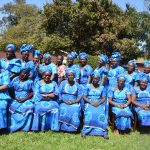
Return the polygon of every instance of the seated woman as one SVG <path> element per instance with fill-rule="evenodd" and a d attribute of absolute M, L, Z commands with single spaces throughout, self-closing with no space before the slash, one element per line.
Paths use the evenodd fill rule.
<path fill-rule="evenodd" d="M 75 71 L 72 69 L 67 69 L 66 74 L 67 80 L 62 81 L 59 88 L 59 100 L 61 101 L 60 108 L 60 115 L 59 119 L 60 125 L 60 129 L 63 131 L 72 132 L 76 132 L 78 130 L 80 123 L 80 119 L 79 119 L 81 111 L 80 102 L 82 95 L 82 93 L 80 85 L 75 81 L 74 82 L 75 75 Z"/>
<path fill-rule="evenodd" d="M 48 70 L 43 72 L 42 79 L 36 83 L 35 89 L 35 93 L 34 98 L 33 97 L 35 103 L 34 108 L 34 114 L 32 128 L 33 131 L 38 131 L 42 130 L 42 131 L 46 130 L 59 131 L 59 125 L 58 121 L 59 115 L 59 106 L 57 102 L 57 98 L 59 90 L 57 85 L 55 81 L 51 81 L 52 69 L 51 71 L 49 67 Z"/>
<path fill-rule="evenodd" d="M 131 93 L 129 89 L 130 88 L 125 87 L 125 79 L 124 75 L 120 75 L 119 77 L 118 75 L 118 82 L 117 86 L 113 89 L 111 89 L 108 93 L 108 99 L 111 106 L 111 110 L 115 116 L 116 120 L 115 121 L 115 125 L 117 129 L 118 130 L 122 132 L 123 131 L 129 129 L 131 129 L 131 119 L 133 116 L 131 111 L 129 107 L 129 106 L 131 102 Z"/>
<path fill-rule="evenodd" d="M 84 123 L 82 131 L 82 136 L 89 135 L 95 135 L 102 136 L 107 139 L 108 139 L 107 131 L 108 119 L 108 107 L 106 99 L 106 91 L 103 86 L 99 84 L 100 76 L 100 74 L 96 73 L 93 76 L 93 80 L 91 84 L 87 84 L 84 92 L 84 96 L 83 96 L 85 101 L 84 116 Z"/>
<path fill-rule="evenodd" d="M 10 83 L 9 72 L 7 71 L 2 72 L 4 73 L 0 73 L 0 129 L 7 128 L 7 109 L 8 101 L 10 101 L 10 99 L 11 99 L 9 95 L 8 88 Z"/>
<path fill-rule="evenodd" d="M 18 130 L 29 131 L 31 126 L 33 114 L 33 110 L 34 106 L 32 102 L 33 91 L 32 93 L 32 91 L 33 81 L 29 79 L 29 77 L 30 69 L 26 68 L 22 69 L 24 70 L 21 70 L 19 77 L 16 77 L 12 80 L 11 85 L 10 84 L 12 90 L 14 90 L 14 95 L 15 97 L 13 98 L 9 108 L 9 130 L 10 132 L 14 132 Z"/>
<path fill-rule="evenodd" d="M 134 105 L 134 109 L 138 116 L 138 117 L 140 124 L 140 125 L 145 126 L 150 126 L 150 87 L 146 85 L 148 85 L 148 79 L 146 78 L 141 78 L 140 81 L 140 85 L 135 87 L 134 88 L 132 92 L 132 102 Z"/>

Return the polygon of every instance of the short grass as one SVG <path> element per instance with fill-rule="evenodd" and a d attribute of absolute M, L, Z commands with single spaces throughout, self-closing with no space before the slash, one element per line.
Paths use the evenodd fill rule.
<path fill-rule="evenodd" d="M 86 138 L 82 138 L 80 134 L 72 134 L 59 132 L 59 133 L 49 131 L 47 132 L 36 132 L 38 133 L 30 132 L 18 132 L 10 134 L 1 134 L 0 137 L 0 150 L 150 150 L 150 134 L 146 132 L 141 134 L 140 132 L 136 131 L 129 134 L 121 135 L 117 135 L 112 133 L 109 128 L 109 140 L 106 140 L 101 137 L 91 136 L 87 136 Z"/>

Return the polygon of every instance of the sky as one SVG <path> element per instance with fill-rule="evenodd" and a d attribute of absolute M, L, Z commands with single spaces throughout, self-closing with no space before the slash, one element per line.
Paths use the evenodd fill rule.
<path fill-rule="evenodd" d="M 136 10 L 140 12 L 146 10 L 144 4 L 144 0 L 111 0 L 115 3 L 124 10 L 125 10 L 126 4 L 127 3 L 128 3 L 132 6 L 136 8 Z M 30 4 L 34 4 L 38 6 L 40 8 L 42 8 L 45 3 L 48 2 L 52 2 L 52 0 L 26 0 L 26 2 Z M 9 2 L 13 2 L 13 0 L 0 0 L 0 7 L 1 7 L 5 4 Z M 0 20 L 4 15 L 0 13 Z M 72 0 L 74 1 L 76 0 Z"/>

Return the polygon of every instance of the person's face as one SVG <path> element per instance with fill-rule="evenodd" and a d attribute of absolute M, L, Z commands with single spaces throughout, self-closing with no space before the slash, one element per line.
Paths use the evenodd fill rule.
<path fill-rule="evenodd" d="M 73 81 L 74 79 L 74 74 L 73 73 L 69 73 L 68 76 L 68 81 Z"/>
<path fill-rule="evenodd" d="M 128 71 L 130 71 L 130 72 L 135 70 L 135 68 L 133 64 L 128 64 Z"/>
<path fill-rule="evenodd" d="M 43 74 L 43 78 L 45 82 L 50 82 L 51 78 L 51 73 L 50 72 L 46 72 Z"/>
<path fill-rule="evenodd" d="M 67 58 L 67 61 L 68 65 L 72 65 L 74 60 L 71 58 Z"/>
<path fill-rule="evenodd" d="M 93 79 L 93 84 L 98 84 L 99 78 L 100 77 L 94 76 Z"/>
<path fill-rule="evenodd" d="M 6 51 L 6 58 L 8 59 L 12 59 L 14 56 L 14 54 L 11 48 L 8 48 Z"/>
<path fill-rule="evenodd" d="M 38 56 L 36 54 L 33 58 L 33 60 L 34 64 L 40 63 L 38 62 L 40 61 Z"/>
<path fill-rule="evenodd" d="M 29 75 L 29 71 L 25 70 L 21 72 L 19 76 L 20 79 L 24 80 L 28 79 Z"/>
<path fill-rule="evenodd" d="M 22 59 L 25 61 L 27 61 L 29 57 L 29 52 L 25 51 L 26 52 L 22 52 L 22 53 L 21 56 L 22 54 Z"/>
<path fill-rule="evenodd" d="M 118 65 L 118 61 L 114 60 L 111 60 L 111 65 L 114 67 Z"/>
<path fill-rule="evenodd" d="M 118 86 L 120 87 L 124 87 L 125 79 L 121 78 L 119 78 L 118 81 Z"/>
<path fill-rule="evenodd" d="M 99 58 L 98 63 L 99 67 L 103 66 L 104 64 L 102 60 L 100 59 Z"/>
<path fill-rule="evenodd" d="M 51 58 L 50 57 L 46 57 L 45 59 L 44 57 L 44 62 L 47 66 L 48 65 L 51 63 Z"/>
<path fill-rule="evenodd" d="M 147 81 L 144 81 L 144 80 L 140 82 L 140 88 L 142 89 L 146 89 L 147 85 Z"/>
<path fill-rule="evenodd" d="M 63 59 L 63 57 L 59 56 L 57 58 L 57 63 L 58 65 L 62 65 Z"/>
<path fill-rule="evenodd" d="M 79 61 L 82 66 L 86 65 L 87 61 L 85 58 L 80 58 Z"/>
<path fill-rule="evenodd" d="M 150 73 L 150 66 L 145 66 L 144 71 L 146 73 Z"/>

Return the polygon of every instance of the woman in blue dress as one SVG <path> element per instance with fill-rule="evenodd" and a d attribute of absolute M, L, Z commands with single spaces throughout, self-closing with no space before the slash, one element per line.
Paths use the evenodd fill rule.
<path fill-rule="evenodd" d="M 75 71 L 72 69 L 68 69 L 66 72 L 67 80 L 62 81 L 59 87 L 59 99 L 61 103 L 60 106 L 60 115 L 59 119 L 60 125 L 60 130 L 70 132 L 76 132 L 78 130 L 80 123 L 80 119 L 79 119 L 81 114 L 80 99 L 81 101 L 82 93 L 81 88 L 79 84 L 75 81 L 74 82 L 75 75 Z"/>
<path fill-rule="evenodd" d="M 33 81 L 30 79 L 29 78 L 30 69 L 26 68 L 22 69 L 19 76 L 14 78 L 11 82 L 11 89 L 15 90 L 14 91 L 14 96 L 11 101 L 12 101 L 9 108 L 9 130 L 10 132 L 14 132 L 19 130 L 26 131 L 30 131 L 31 126 L 32 122 L 33 113 L 34 105 L 32 101 L 33 92 L 32 91 Z"/>
<path fill-rule="evenodd" d="M 140 79 L 143 78 L 147 78 L 148 84 L 149 87 L 150 83 L 150 62 L 146 61 L 144 63 L 144 71 L 142 71 L 138 73 L 137 74 L 135 78 L 135 82 L 136 80 L 135 84 L 136 86 L 140 85 Z"/>
<path fill-rule="evenodd" d="M 111 63 L 111 67 L 108 73 L 109 88 L 112 88 L 116 86 L 117 84 L 117 79 L 120 74 L 124 74 L 124 72 L 125 72 L 123 67 L 119 66 L 119 61 L 120 63 L 121 56 L 119 52 L 116 52 L 112 53 L 112 55 L 110 59 Z"/>
<path fill-rule="evenodd" d="M 0 73 L 0 129 L 7 128 L 7 109 L 8 103 L 10 100 L 11 99 L 9 94 L 8 89 L 10 85 L 10 83 L 9 72 L 7 71 L 3 71 L 3 73 Z"/>
<path fill-rule="evenodd" d="M 108 69 L 106 67 L 107 62 L 108 64 L 108 57 L 105 55 L 101 54 L 99 57 L 98 64 L 99 66 L 94 70 L 94 74 L 98 74 L 100 78 L 99 80 L 99 84 L 106 87 L 104 88 L 107 88 L 108 83 L 107 83 Z"/>
<path fill-rule="evenodd" d="M 77 57 L 77 53 L 76 52 L 72 52 L 68 54 L 67 55 L 67 65 L 66 70 L 69 69 L 73 69 L 75 72 L 75 78 L 76 82 L 79 82 L 80 75 L 80 71 L 79 66 L 80 65 L 74 64 L 74 61 Z"/>
<path fill-rule="evenodd" d="M 57 72 L 57 68 L 55 64 L 53 63 L 51 63 L 51 56 L 49 52 L 45 53 L 44 52 L 43 59 L 44 62 L 43 63 L 36 67 L 40 78 L 42 79 L 42 76 L 43 72 L 47 70 L 47 69 L 51 69 L 49 70 L 52 71 L 51 80 L 53 81 L 55 79 Z"/>
<path fill-rule="evenodd" d="M 11 66 L 14 65 L 17 67 L 21 67 L 21 61 L 18 59 L 16 59 L 16 55 L 15 54 L 16 48 L 14 44 L 8 44 L 5 49 L 6 54 L 6 58 L 2 58 L 0 61 L 0 66 L 1 70 L 0 68 L 1 72 L 2 72 L 6 70 L 8 70 L 10 73 L 10 79 L 12 80 L 16 75 L 15 68 L 12 73 L 10 70 L 10 66 L 8 66 L 11 65 Z"/>
<path fill-rule="evenodd" d="M 145 126 L 150 126 L 150 88 L 148 85 L 147 87 L 148 83 L 148 82 L 147 78 L 141 78 L 140 80 L 140 84 L 139 86 L 135 86 L 132 92 L 132 102 L 134 105 L 134 109 L 138 116 L 138 119 L 140 123 L 140 125 Z"/>
<path fill-rule="evenodd" d="M 98 73 L 94 73 L 92 82 L 91 84 L 87 84 L 84 92 L 84 96 L 83 96 L 85 101 L 84 116 L 84 123 L 82 131 L 82 136 L 89 135 L 95 135 L 102 136 L 106 139 L 108 139 L 107 127 L 108 123 L 108 107 L 106 90 L 105 90 L 104 86 L 100 85 L 99 82 L 100 78 L 100 74 Z"/>
<path fill-rule="evenodd" d="M 21 57 L 22 57 L 21 62 L 22 68 L 21 66 L 22 69 L 26 68 L 30 68 L 30 74 L 29 78 L 33 80 L 33 78 L 35 70 L 35 66 L 32 60 L 31 62 L 29 59 L 30 50 L 31 51 L 33 47 L 32 45 L 23 44 L 20 49 Z"/>
<path fill-rule="evenodd" d="M 128 66 L 127 71 L 125 74 L 125 78 L 126 78 L 125 82 L 125 86 L 126 86 L 130 89 L 132 89 L 135 84 L 135 80 L 137 73 L 135 72 L 136 64 L 133 60 L 132 60 L 128 62 Z"/>
<path fill-rule="evenodd" d="M 131 102 L 131 93 L 129 88 L 125 87 L 125 79 L 124 75 L 120 75 L 118 78 L 118 82 L 117 86 L 112 89 L 108 92 L 108 99 L 111 106 L 111 110 L 114 115 L 115 113 L 115 123 L 116 129 L 122 132 L 128 129 L 131 129 L 131 120 L 133 116 L 129 106 Z"/>
<path fill-rule="evenodd" d="M 57 104 L 59 90 L 56 82 L 55 81 L 51 81 L 52 69 L 51 71 L 49 67 L 48 70 L 44 71 L 43 74 L 43 79 L 42 79 L 36 83 L 35 90 L 34 98 L 33 98 L 35 103 L 34 108 L 34 114 L 32 128 L 33 131 L 44 131 L 46 130 L 59 131 L 59 120 L 58 122 L 59 116 L 59 107 L 58 102 Z"/>

